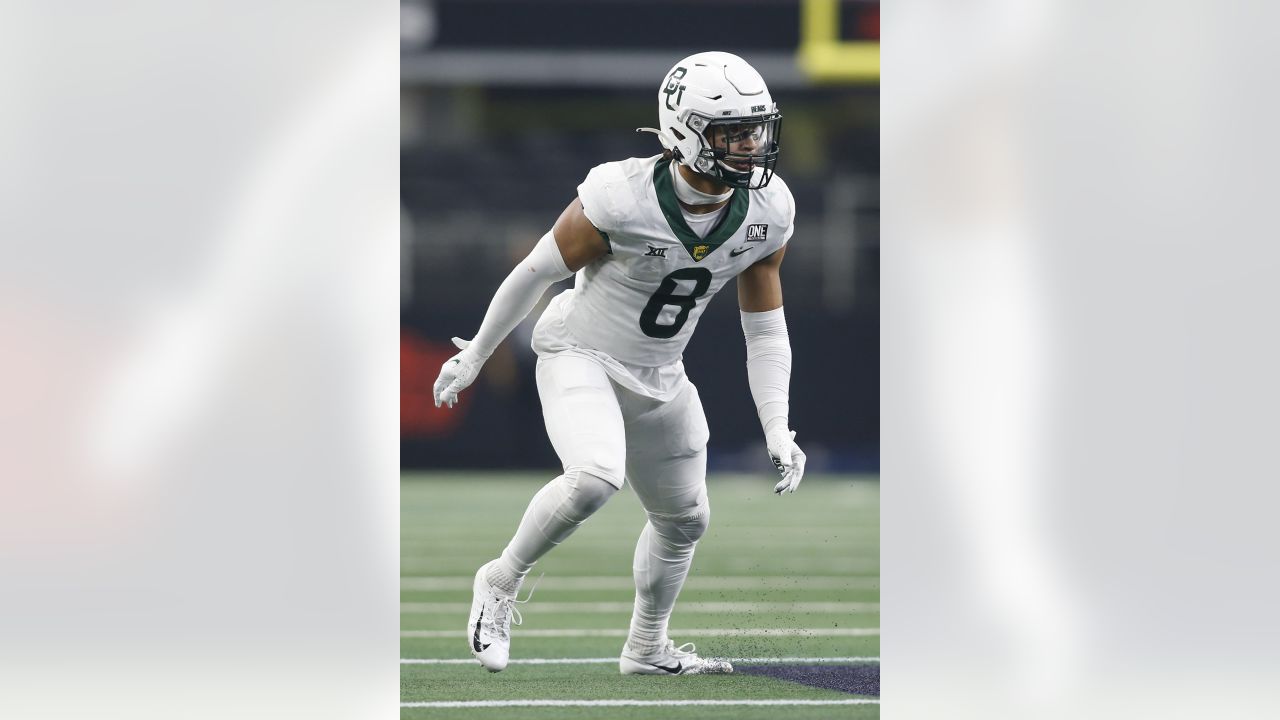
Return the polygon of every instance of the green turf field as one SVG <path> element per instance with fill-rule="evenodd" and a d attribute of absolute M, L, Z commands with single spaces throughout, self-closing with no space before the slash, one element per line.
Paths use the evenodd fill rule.
<path fill-rule="evenodd" d="M 403 718 L 654 718 L 668 710 L 657 706 L 562 705 L 567 701 L 776 701 L 783 704 L 684 705 L 678 718 L 789 718 L 877 718 L 879 699 L 748 674 L 668 677 L 620 676 L 616 665 L 630 617 L 632 551 L 645 519 L 634 494 L 625 488 L 568 540 L 541 561 L 524 587 L 545 572 L 531 603 L 520 606 L 525 623 L 513 629 L 512 664 L 502 673 L 485 672 L 469 654 L 465 632 L 474 571 L 500 553 L 531 497 L 550 474 L 406 474 L 401 493 L 401 713 Z M 672 619 L 670 636 L 676 643 L 695 642 L 700 654 L 735 659 L 735 666 L 806 664 L 877 666 L 879 661 L 879 485 L 874 477 L 807 476 L 796 494 L 779 498 L 770 492 L 776 479 L 763 474 L 751 477 L 714 476 L 708 481 L 713 516 Z M 546 700 L 541 706 L 488 708 L 475 702 Z"/>

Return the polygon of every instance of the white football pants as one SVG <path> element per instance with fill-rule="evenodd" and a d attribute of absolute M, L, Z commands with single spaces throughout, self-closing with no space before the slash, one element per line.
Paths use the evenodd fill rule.
<path fill-rule="evenodd" d="M 565 471 L 535 495 L 516 533 L 502 555 L 503 565 L 522 578 L 537 559 L 562 541 L 628 479 L 648 515 L 634 554 L 633 572 L 637 590 L 629 640 L 632 650 L 642 655 L 652 652 L 666 639 L 667 623 L 690 566 L 696 542 L 708 528 L 709 512 L 705 481 L 708 429 L 697 389 L 686 379 L 677 397 L 665 403 L 634 394 L 612 382 L 601 365 L 587 356 L 561 355 L 538 359 L 537 382 L 548 434 Z"/>

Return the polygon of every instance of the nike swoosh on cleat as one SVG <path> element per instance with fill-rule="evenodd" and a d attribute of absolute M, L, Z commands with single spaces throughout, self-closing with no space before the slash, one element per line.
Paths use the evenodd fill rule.
<path fill-rule="evenodd" d="M 748 251 L 752 249 L 751 247 L 746 247 L 730 251 L 730 257 L 735 257 Z"/>
<path fill-rule="evenodd" d="M 476 652 L 482 652 L 488 648 L 491 644 L 481 644 L 479 636 L 483 617 L 483 608 L 481 614 L 477 621 L 473 637 L 473 647 Z"/>
<path fill-rule="evenodd" d="M 653 667 L 657 668 L 672 674 L 679 674 L 682 670 L 682 664 L 678 663 L 675 669 L 654 664 Z"/>

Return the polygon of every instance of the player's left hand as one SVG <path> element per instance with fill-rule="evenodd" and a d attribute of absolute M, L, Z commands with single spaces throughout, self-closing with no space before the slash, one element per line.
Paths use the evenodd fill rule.
<path fill-rule="evenodd" d="M 765 434 L 769 456 L 782 476 L 782 480 L 775 486 L 774 492 L 778 494 L 795 491 L 802 479 L 807 455 L 794 443 L 795 432 L 790 430 L 784 425 L 779 424 Z"/>
<path fill-rule="evenodd" d="M 443 403 L 452 408 L 457 400 L 458 394 L 473 382 L 486 358 L 469 349 L 470 341 L 455 337 L 451 340 L 462 351 L 442 364 L 440 373 L 433 387 L 433 396 L 436 408 Z"/>

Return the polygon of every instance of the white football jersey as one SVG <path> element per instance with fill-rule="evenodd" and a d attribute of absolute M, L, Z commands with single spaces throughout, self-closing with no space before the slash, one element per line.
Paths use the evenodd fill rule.
<path fill-rule="evenodd" d="M 689 228 L 676 198 L 669 163 L 657 156 L 603 164 L 592 169 L 577 190 L 585 213 L 609 246 L 607 254 L 577 272 L 574 288 L 556 297 L 543 315 L 534 341 L 535 350 L 546 351 L 552 343 L 546 338 L 539 343 L 538 335 L 556 334 L 554 346 L 570 345 L 603 353 L 627 365 L 642 368 L 656 368 L 677 363 L 711 297 L 744 269 L 781 248 L 791 237 L 795 210 L 791 192 L 776 173 L 767 187 L 757 190 L 735 189 L 718 222 L 703 239 Z"/>

